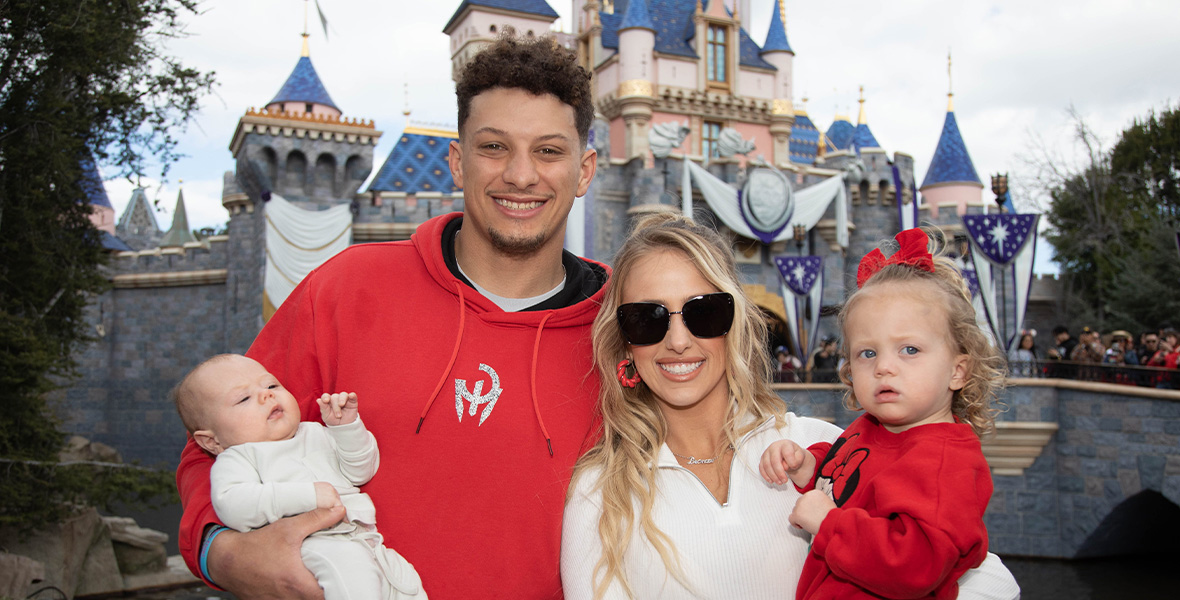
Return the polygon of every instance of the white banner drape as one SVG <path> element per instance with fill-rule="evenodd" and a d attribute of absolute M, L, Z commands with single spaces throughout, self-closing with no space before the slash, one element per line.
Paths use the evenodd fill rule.
<path fill-rule="evenodd" d="M 682 212 L 691 219 L 691 182 L 695 182 L 713 212 L 731 229 L 743 237 L 758 239 L 742 216 L 738 200 L 738 190 L 686 158 L 682 186 Z M 843 177 L 838 175 L 794 193 L 795 210 L 790 220 L 790 224 L 801 224 L 809 231 L 820 221 L 830 205 L 835 201 L 836 232 L 837 244 L 846 249 L 849 243 L 848 212 L 845 187 Z M 785 227 L 773 241 L 781 241 L 793 238 L 793 227 Z"/>
<path fill-rule="evenodd" d="M 350 245 L 353 217 L 348 204 L 342 204 L 322 211 L 304 210 L 273 193 L 271 199 L 265 206 L 267 226 L 266 235 L 266 264 L 264 288 L 266 299 L 273 308 L 277 309 L 303 278 L 314 269 Z"/>

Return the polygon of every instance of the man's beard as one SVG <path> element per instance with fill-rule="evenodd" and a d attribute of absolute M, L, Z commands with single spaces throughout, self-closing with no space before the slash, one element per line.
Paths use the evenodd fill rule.
<path fill-rule="evenodd" d="M 517 237 L 509 237 L 490 227 L 488 229 L 489 238 L 495 248 L 499 251 L 509 256 L 518 257 L 528 256 L 536 253 L 544 244 L 546 240 L 545 234 L 541 233 L 531 238 Z"/>

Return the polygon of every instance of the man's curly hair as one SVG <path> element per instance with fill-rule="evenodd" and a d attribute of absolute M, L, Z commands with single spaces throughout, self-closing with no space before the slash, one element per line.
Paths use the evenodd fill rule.
<path fill-rule="evenodd" d="M 537 96 L 550 94 L 574 109 L 576 127 L 582 146 L 587 143 L 589 130 L 594 114 L 589 73 L 579 65 L 576 53 L 563 47 L 551 36 L 532 38 L 517 38 L 512 28 L 506 28 L 496 41 L 478 53 L 462 70 L 456 85 L 458 105 L 458 127 L 461 135 L 470 111 L 471 99 L 492 88 L 520 89 Z"/>

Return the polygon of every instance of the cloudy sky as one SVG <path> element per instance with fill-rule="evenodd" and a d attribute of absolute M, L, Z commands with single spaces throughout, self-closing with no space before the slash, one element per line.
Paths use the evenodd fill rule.
<path fill-rule="evenodd" d="M 940 134 L 947 103 L 947 52 L 952 52 L 955 113 L 976 168 L 986 185 L 990 173 L 1008 172 L 1017 191 L 1027 179 L 1030 140 L 1037 136 L 1068 160 L 1074 156 L 1068 107 L 1073 106 L 1109 146 L 1133 119 L 1175 103 L 1180 95 L 1180 71 L 1173 62 L 1180 54 L 1180 3 L 1173 0 L 894 0 L 887 3 L 865 0 L 787 1 L 787 33 L 794 51 L 796 106 L 806 95 L 809 115 L 824 130 L 838 112 L 856 119 L 858 87 L 864 85 L 868 121 L 881 145 L 889 152 L 904 151 L 915 158 L 917 180 L 922 180 Z M 222 173 L 234 168 L 228 145 L 238 119 L 248 107 L 260 107 L 273 97 L 298 61 L 305 14 L 303 0 L 204 0 L 199 15 L 189 19 L 188 36 L 172 42 L 169 49 L 192 67 L 215 71 L 219 85 L 181 139 L 180 151 L 186 154 L 162 185 L 157 178 L 141 181 L 164 208 L 156 217 L 166 229 L 181 179 L 191 227 L 215 226 L 227 220 L 220 199 Z M 311 7 L 311 58 L 331 97 L 347 116 L 374 120 L 384 135 L 376 150 L 374 173 L 380 167 L 406 123 L 407 90 L 412 124 L 455 127 L 455 107 L 447 37 L 441 31 L 461 0 L 319 0 L 330 26 L 326 40 Z M 765 38 L 774 0 L 753 0 L 748 32 L 759 43 Z M 120 213 L 130 197 L 132 183 L 117 179 L 106 182 L 113 204 Z M 569 31 L 571 0 L 550 0 L 550 4 L 563 18 L 555 26 Z M 1031 198 L 1017 198 L 1018 205 L 1031 206 Z"/>

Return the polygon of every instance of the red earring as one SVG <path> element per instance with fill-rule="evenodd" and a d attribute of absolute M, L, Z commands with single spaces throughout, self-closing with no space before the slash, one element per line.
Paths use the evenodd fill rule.
<path fill-rule="evenodd" d="M 642 380 L 637 369 L 629 358 L 626 358 L 619 362 L 617 366 L 617 375 L 620 382 L 624 387 L 631 388 L 635 388 L 637 384 Z M 629 366 L 634 369 L 635 373 L 633 377 L 627 377 L 626 372 Z"/>

